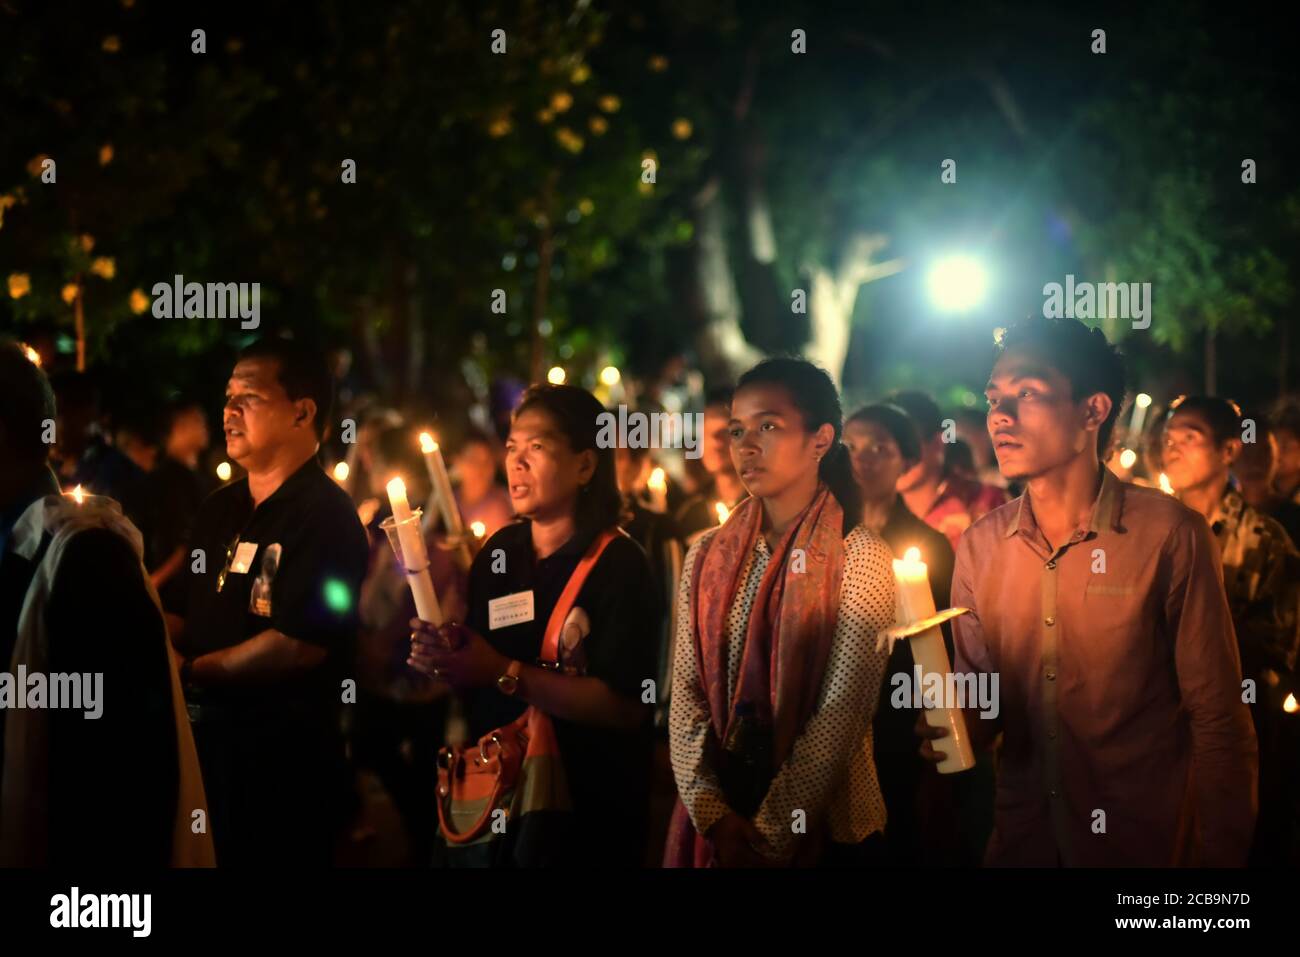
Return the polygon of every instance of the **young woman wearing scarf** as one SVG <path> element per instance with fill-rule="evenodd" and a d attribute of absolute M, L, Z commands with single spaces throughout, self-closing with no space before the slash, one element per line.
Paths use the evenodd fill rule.
<path fill-rule="evenodd" d="M 883 540 L 859 525 L 861 507 L 846 450 L 841 444 L 842 414 L 836 389 L 826 372 L 799 358 L 766 359 L 741 377 L 731 407 L 731 455 L 750 496 L 721 527 L 705 534 L 687 553 L 679 592 L 670 727 L 671 758 L 679 793 L 665 853 L 665 866 L 755 866 L 789 864 L 859 864 L 877 861 L 886 814 L 872 758 L 872 721 L 887 655 L 876 650 L 876 634 L 895 622 L 894 589 L 890 550 Z"/>

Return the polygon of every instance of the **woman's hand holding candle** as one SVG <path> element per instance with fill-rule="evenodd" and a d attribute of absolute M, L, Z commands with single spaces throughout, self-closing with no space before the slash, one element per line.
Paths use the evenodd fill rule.
<path fill-rule="evenodd" d="M 438 628 L 418 619 L 411 619 L 411 652 L 407 662 L 411 667 L 431 677 L 443 679 L 456 688 L 477 688 L 492 685 L 508 668 L 510 659 L 501 654 L 476 632 L 458 623 L 448 622 Z"/>

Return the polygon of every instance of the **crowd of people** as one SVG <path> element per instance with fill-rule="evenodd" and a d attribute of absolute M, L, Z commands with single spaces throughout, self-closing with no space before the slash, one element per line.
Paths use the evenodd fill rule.
<path fill-rule="evenodd" d="M 446 444 L 463 532 L 448 525 L 410 414 L 372 402 L 346 408 L 355 442 L 340 437 L 334 378 L 324 356 L 304 343 L 269 336 L 244 349 L 231 371 L 222 409 L 222 455 L 239 469 L 214 477 L 205 397 L 172 404 L 161 416 L 105 418 L 83 377 L 49 380 L 15 343 L 0 346 L 0 654 L 10 674 L 102 674 L 103 717 L 0 703 L 0 861 L 10 864 L 553 866 L 1234 866 L 1300 864 L 1300 724 L 1295 700 L 1300 601 L 1300 398 L 1249 416 L 1224 397 L 1181 396 L 1143 432 L 1127 430 L 1124 357 L 1099 332 L 1071 319 L 1033 319 L 1010 326 L 998 341 L 986 388 L 987 414 L 943 410 L 930 395 L 909 389 L 848 409 L 829 375 L 803 358 L 770 358 L 694 399 L 703 416 L 698 453 L 601 442 L 602 401 L 576 385 L 528 387 L 499 429 L 488 415 Z M 911 548 L 924 560 L 935 607 L 967 609 L 941 626 L 954 673 L 993 678 L 1000 699 L 992 712 L 959 701 L 977 758 L 971 770 L 941 775 L 945 731 L 889 692 L 916 670 L 909 642 L 877 640 L 899 617 L 894 564 Z M 393 516 L 386 484 L 396 474 L 423 512 L 422 533 L 442 621 L 422 620 L 386 531 Z M 98 824 L 86 828 L 80 799 L 93 786 Z"/>

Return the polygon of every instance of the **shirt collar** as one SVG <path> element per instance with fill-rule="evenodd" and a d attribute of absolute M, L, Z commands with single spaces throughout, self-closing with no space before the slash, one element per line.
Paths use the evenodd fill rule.
<path fill-rule="evenodd" d="M 526 520 L 520 523 L 523 529 L 522 540 L 533 554 L 535 561 L 547 561 L 559 557 L 574 557 L 581 558 L 596 536 L 596 532 L 586 529 L 579 525 L 572 536 L 562 545 L 544 559 L 538 559 L 532 544 L 531 531 L 531 520 Z"/>
<path fill-rule="evenodd" d="M 265 499 L 257 508 L 262 509 L 271 504 L 290 497 L 294 495 L 313 479 L 313 471 L 320 472 L 321 468 L 314 455 L 304 462 L 302 466 L 283 481 L 270 496 Z M 244 491 L 251 508 L 251 493 L 245 478 Z"/>
<path fill-rule="evenodd" d="M 1222 529 L 1236 526 L 1240 522 L 1246 507 L 1243 497 L 1230 485 L 1225 491 L 1211 523 L 1212 528 L 1217 532 Z"/>
<path fill-rule="evenodd" d="M 1122 530 L 1120 522 L 1123 505 L 1123 484 L 1103 464 L 1101 485 L 1086 525 L 1081 525 L 1072 537 L 1071 541 L 1081 540 L 1091 534 L 1096 534 L 1107 529 Z M 1020 496 L 1020 504 L 1005 533 L 1008 538 L 1019 532 L 1030 538 L 1039 531 L 1030 501 L 1029 488 Z"/>

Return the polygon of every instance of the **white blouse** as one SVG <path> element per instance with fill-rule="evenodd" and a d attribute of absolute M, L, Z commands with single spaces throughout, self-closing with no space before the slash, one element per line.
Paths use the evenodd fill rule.
<path fill-rule="evenodd" d="M 835 635 L 817 705 L 784 764 L 779 768 L 753 822 L 781 860 L 789 860 L 795 851 L 796 825 L 802 817 L 808 833 L 827 820 L 833 841 L 855 844 L 885 827 L 886 813 L 874 765 L 872 722 L 889 654 L 875 651 L 876 634 L 895 623 L 895 593 L 891 551 L 882 539 L 859 524 L 844 539 L 845 561 Z M 697 831 L 703 834 L 729 811 L 715 772 L 717 742 L 711 726 L 708 700 L 700 679 L 690 608 L 693 569 L 701 544 L 718 531 L 713 528 L 692 545 L 685 560 L 677 600 L 674 669 L 669 722 L 671 760 L 678 791 Z M 728 645 L 727 701 L 732 699 L 738 677 L 749 616 L 772 553 L 761 534 L 741 579 L 742 586 L 726 618 Z"/>

